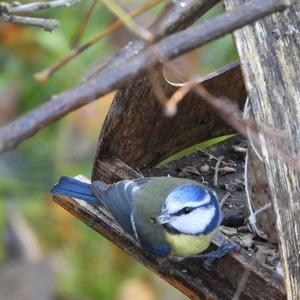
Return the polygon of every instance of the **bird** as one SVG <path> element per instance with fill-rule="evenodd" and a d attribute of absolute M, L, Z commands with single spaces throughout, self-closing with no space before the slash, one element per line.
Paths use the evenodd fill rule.
<path fill-rule="evenodd" d="M 191 179 L 171 177 L 148 177 L 130 180 L 123 180 L 109 185 L 99 180 L 94 181 L 90 184 L 81 181 L 72 177 L 62 176 L 59 181 L 51 190 L 51 194 L 72 197 L 86 201 L 97 206 L 106 212 L 129 234 L 145 249 L 159 256 L 184 258 L 198 255 L 207 250 L 214 236 L 219 230 L 221 219 L 221 211 L 217 196 L 214 191 Z M 226 246 L 209 257 L 213 260 L 226 254 L 232 248 Z"/>

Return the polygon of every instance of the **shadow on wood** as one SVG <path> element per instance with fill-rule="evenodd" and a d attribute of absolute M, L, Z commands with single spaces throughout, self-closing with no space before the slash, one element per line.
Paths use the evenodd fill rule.
<path fill-rule="evenodd" d="M 120 180 L 122 178 L 105 176 L 107 167 L 106 160 L 112 158 L 118 158 L 134 169 L 142 170 L 153 166 L 173 154 L 190 146 L 211 138 L 233 133 L 233 129 L 226 124 L 204 103 L 199 96 L 192 92 L 188 93 L 179 104 L 177 115 L 172 118 L 166 117 L 163 113 L 161 106 L 155 97 L 153 89 L 147 78 L 143 78 L 133 82 L 128 88 L 118 91 L 113 102 L 100 135 L 92 176 L 93 180 L 98 179 L 108 182 Z M 203 78 L 202 83 L 214 96 L 223 96 L 233 100 L 241 109 L 245 103 L 246 93 L 239 64 L 236 62 Z M 165 80 L 161 70 L 156 70 L 156 77 L 167 97 L 176 91 L 177 87 L 170 84 Z"/>

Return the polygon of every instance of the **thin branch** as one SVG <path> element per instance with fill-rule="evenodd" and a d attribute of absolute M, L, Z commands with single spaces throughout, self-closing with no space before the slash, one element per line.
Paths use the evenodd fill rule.
<path fill-rule="evenodd" d="M 82 0 L 56 0 L 58 1 L 46 2 L 36 2 L 25 4 L 19 4 L 18 2 L 8 3 L 4 2 L 0 2 L 0 21 L 32 26 L 37 27 L 43 28 L 47 31 L 51 31 L 59 25 L 58 21 L 54 19 L 38 18 L 35 17 L 21 16 L 15 14 L 22 13 L 27 13 L 32 12 L 37 10 L 53 8 L 63 6 L 68 7 L 72 5 L 81 1 Z"/>
<path fill-rule="evenodd" d="M 66 56 L 61 60 L 55 64 L 35 74 L 34 79 L 39 82 L 43 82 L 47 80 L 54 74 L 64 66 L 85 51 L 108 35 L 115 31 L 123 26 L 123 22 L 121 20 L 117 20 L 117 21 L 99 33 L 94 37 L 84 44 L 78 48 L 73 50 Z M 132 18 L 137 16 L 160 3 L 165 0 L 151 0 L 146 3 L 129 14 L 130 17 Z"/>
<path fill-rule="evenodd" d="M 26 13 L 35 11 L 40 10 L 49 9 L 59 7 L 68 7 L 80 2 L 82 0 L 55 0 L 57 1 L 45 2 L 34 2 L 26 4 L 21 4 L 17 2 L 13 2 L 12 4 L 8 4 L 7 7 L 8 13 L 11 14 Z"/>
<path fill-rule="evenodd" d="M 168 100 L 166 104 L 165 102 L 165 112 L 167 116 L 175 116 L 177 112 L 177 106 L 180 101 L 190 92 L 195 84 L 197 84 L 192 81 L 190 81 L 178 88 Z"/>
<path fill-rule="evenodd" d="M 42 18 L 28 17 L 20 16 L 5 14 L 1 14 L 0 17 L 0 21 L 5 22 L 14 23 L 16 24 L 27 25 L 42 28 L 46 30 L 47 31 L 51 31 L 57 27 L 59 26 L 59 21 L 58 21 L 54 19 L 48 19 Z"/>
<path fill-rule="evenodd" d="M 221 36 L 237 29 L 258 19 L 275 12 L 284 10 L 287 6 L 286 0 L 253 0 L 231 11 L 224 13 L 205 22 L 182 31 L 166 38 L 138 54 L 125 60 L 122 64 L 117 67 L 112 68 L 113 62 L 102 70 L 96 77 L 70 90 L 53 97 L 49 101 L 32 111 L 12 122 L 0 130 L 0 152 L 15 147 L 23 141 L 71 111 L 91 102 L 113 90 L 122 87 L 129 81 L 144 73 L 149 69 L 159 64 L 160 62 L 159 58 L 153 54 L 157 51 L 166 59 L 172 59 L 195 48 L 203 45 Z M 120 59 L 116 56 L 116 60 Z"/>
<path fill-rule="evenodd" d="M 188 81 L 186 82 L 173 93 L 169 98 L 164 94 L 164 90 L 162 89 L 161 84 L 159 80 L 155 75 L 155 74 L 152 70 L 148 70 L 148 78 L 153 88 L 153 92 L 154 92 L 157 99 L 163 107 L 164 108 L 164 112 L 166 116 L 171 117 L 175 116 L 177 112 L 177 106 L 178 104 L 185 96 L 187 94 L 193 89 L 194 85 L 199 84 L 197 81 Z M 164 61 L 163 64 L 169 63 Z M 182 80 L 185 81 L 187 80 Z"/>
<path fill-rule="evenodd" d="M 71 42 L 71 46 L 72 48 L 76 48 L 79 46 L 80 42 L 80 40 L 91 17 L 92 13 L 93 13 L 95 8 L 98 3 L 98 0 L 93 0 L 92 4 L 90 6 L 84 16 L 78 28 L 73 37 Z"/>
<path fill-rule="evenodd" d="M 214 187 L 217 187 L 218 185 L 218 177 L 220 166 L 221 163 L 224 158 L 224 156 L 220 156 L 222 157 L 219 157 L 217 161 L 215 166 L 214 177 L 213 183 Z"/>
<path fill-rule="evenodd" d="M 250 275 L 250 270 L 244 270 L 243 274 L 242 275 L 241 280 L 239 282 L 238 286 L 232 299 L 233 300 L 237 300 L 241 299 L 240 297 L 242 293 L 245 288 Z"/>
<path fill-rule="evenodd" d="M 150 43 L 153 41 L 153 36 L 150 31 L 149 31 L 145 29 L 141 26 L 136 23 L 123 9 L 112 0 L 101 0 L 105 5 L 113 14 L 117 16 L 119 20 L 120 20 L 133 32 L 139 37 L 144 40 Z"/>

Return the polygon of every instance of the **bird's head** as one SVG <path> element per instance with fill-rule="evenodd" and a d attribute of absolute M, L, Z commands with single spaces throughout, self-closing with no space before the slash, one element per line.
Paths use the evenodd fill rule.
<path fill-rule="evenodd" d="M 195 184 L 183 184 L 173 189 L 166 199 L 160 214 L 156 219 L 158 223 L 162 225 L 168 230 L 179 233 L 194 235 L 209 233 L 218 227 L 220 222 L 220 208 L 217 199 L 213 192 L 206 188 Z"/>

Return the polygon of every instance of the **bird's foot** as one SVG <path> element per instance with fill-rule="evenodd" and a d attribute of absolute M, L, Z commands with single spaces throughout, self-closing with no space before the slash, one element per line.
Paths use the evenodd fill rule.
<path fill-rule="evenodd" d="M 223 257 L 224 256 L 228 253 L 233 250 L 236 250 L 239 246 L 233 243 L 229 242 L 224 244 L 217 249 L 209 252 L 207 253 L 199 254 L 195 256 L 192 256 L 192 258 L 201 258 L 204 260 L 203 267 L 207 270 L 211 270 L 211 264 L 216 260 Z"/>

